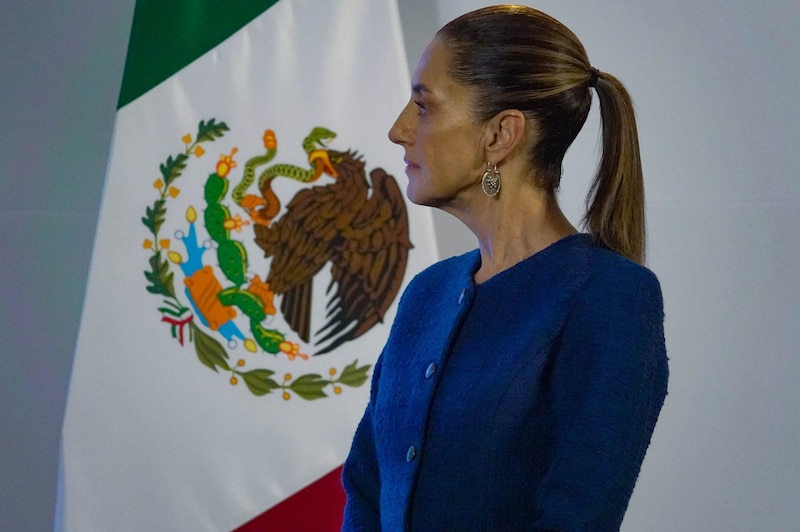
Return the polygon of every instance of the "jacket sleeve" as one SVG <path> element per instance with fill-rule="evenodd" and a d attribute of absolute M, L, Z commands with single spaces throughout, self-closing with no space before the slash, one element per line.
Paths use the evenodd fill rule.
<path fill-rule="evenodd" d="M 602 531 L 619 529 L 667 391 L 668 370 L 663 328 L 663 303 L 659 283 L 651 272 L 637 265 L 616 269 L 590 281 L 581 297 L 567 319 L 554 365 L 551 395 L 554 421 L 551 465 L 537 493 L 536 501 L 540 517 L 535 526 L 535 530 L 585 530 Z"/>
<path fill-rule="evenodd" d="M 347 496 L 342 531 L 377 531 L 381 530 L 379 505 L 381 488 L 377 458 L 374 440 L 372 419 L 374 402 L 382 359 L 380 357 L 373 372 L 370 396 L 370 401 L 366 408 L 353 439 L 350 452 L 345 462 L 342 477 L 342 482 Z"/>

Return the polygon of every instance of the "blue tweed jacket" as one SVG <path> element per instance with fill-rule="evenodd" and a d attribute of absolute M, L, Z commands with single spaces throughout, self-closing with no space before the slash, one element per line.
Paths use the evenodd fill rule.
<path fill-rule="evenodd" d="M 587 235 L 572 235 L 477 286 L 471 280 L 481 261 L 477 251 L 438 263 L 416 277 L 403 295 L 388 341 L 374 370 L 370 402 L 356 432 L 342 478 L 348 497 L 343 530 L 560 530 L 618 530 L 666 394 L 668 373 L 663 330 L 663 306 L 659 284 L 652 272 L 592 243 Z"/>

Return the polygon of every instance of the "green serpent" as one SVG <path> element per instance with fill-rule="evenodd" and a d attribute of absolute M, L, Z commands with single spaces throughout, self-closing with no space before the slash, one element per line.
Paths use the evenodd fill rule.
<path fill-rule="evenodd" d="M 331 164 L 325 147 L 337 134 L 322 127 L 315 127 L 303 141 L 302 146 L 308 158 L 310 169 L 288 164 L 275 164 L 265 169 L 258 178 L 258 187 L 263 197 L 245 194 L 255 179 L 255 167 L 269 163 L 275 156 L 278 149 L 273 130 L 267 130 L 263 136 L 266 153 L 253 157 L 247 161 L 241 182 L 232 191 L 231 196 L 235 203 L 248 211 L 253 221 L 267 226 L 280 210 L 280 203 L 270 186 L 270 181 L 276 177 L 285 177 L 304 183 L 313 182 L 325 173 L 336 177 L 336 173 Z"/>

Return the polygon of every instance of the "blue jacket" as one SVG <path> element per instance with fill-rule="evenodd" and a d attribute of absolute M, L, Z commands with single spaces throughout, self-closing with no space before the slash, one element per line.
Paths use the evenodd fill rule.
<path fill-rule="evenodd" d="M 343 530 L 618 530 L 666 394 L 668 373 L 663 330 L 663 307 L 659 283 L 650 271 L 592 243 L 587 234 L 569 236 L 476 287 L 472 278 L 481 261 L 477 251 L 441 262 L 418 275 L 405 291 L 387 343 L 374 371 L 369 405 L 358 428 L 342 475 L 348 497 Z"/>

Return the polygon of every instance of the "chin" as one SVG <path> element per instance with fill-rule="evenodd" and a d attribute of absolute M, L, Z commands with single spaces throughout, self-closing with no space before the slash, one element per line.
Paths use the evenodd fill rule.
<path fill-rule="evenodd" d="M 435 207 L 435 202 L 433 198 L 432 198 L 417 187 L 414 186 L 410 181 L 406 189 L 406 195 L 409 200 L 413 203 L 417 205 Z"/>
<path fill-rule="evenodd" d="M 418 192 L 412 181 L 409 180 L 406 189 L 406 196 L 413 204 L 421 205 L 419 198 Z"/>

